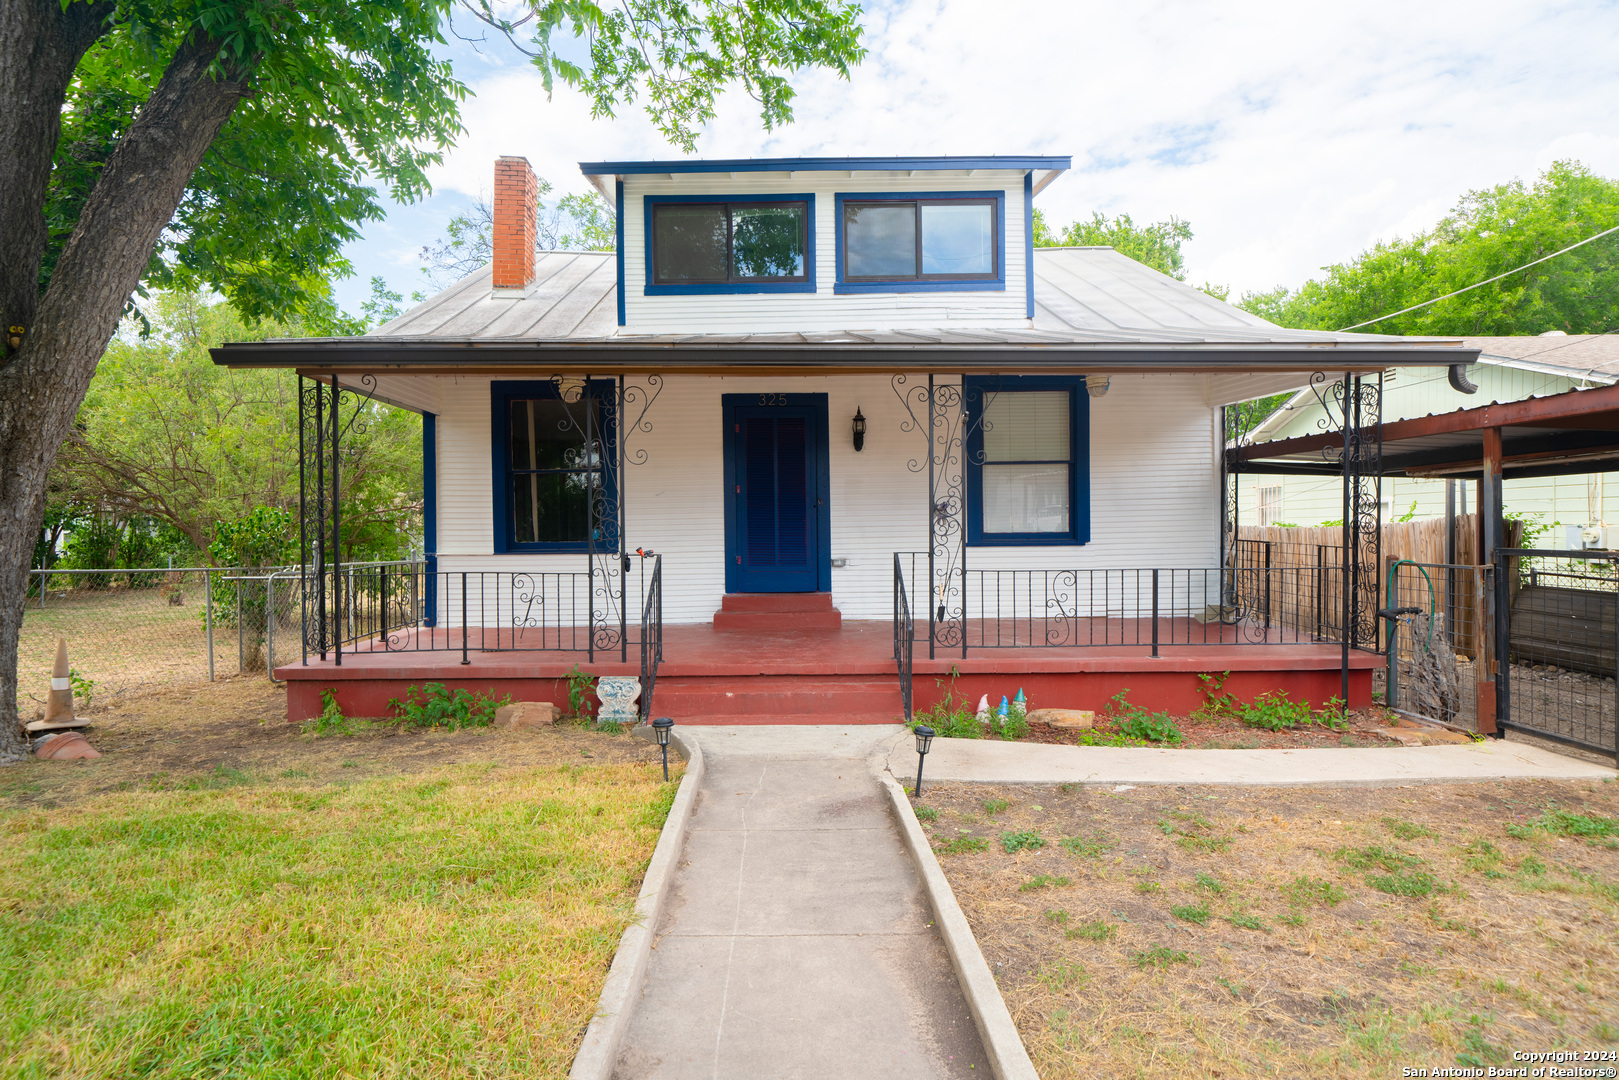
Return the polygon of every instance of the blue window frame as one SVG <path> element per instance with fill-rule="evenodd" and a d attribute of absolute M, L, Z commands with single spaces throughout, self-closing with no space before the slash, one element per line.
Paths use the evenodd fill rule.
<path fill-rule="evenodd" d="M 617 459 L 616 431 L 611 410 L 601 403 L 612 400 L 616 389 L 610 380 L 589 380 L 577 402 L 564 401 L 555 382 L 547 381 L 496 381 L 491 384 L 492 426 L 494 546 L 497 553 L 534 552 L 556 553 L 617 550 L 617 519 L 591 524 L 592 501 L 599 507 L 617 505 L 616 470 L 607 465 Z"/>
<path fill-rule="evenodd" d="M 834 292 L 840 294 L 934 291 L 1004 291 L 1006 287 L 1005 242 L 1006 218 L 1005 191 L 839 193 L 835 195 L 836 278 Z M 976 205 L 993 209 L 992 231 L 993 267 L 985 271 L 980 265 L 965 273 L 950 273 L 932 264 L 926 242 L 927 222 L 922 218 L 926 208 L 969 207 Z M 906 204 L 916 206 L 916 219 L 912 226 L 915 249 L 911 267 L 906 271 L 896 267 L 866 268 L 878 272 L 860 273 L 860 266 L 850 266 L 848 213 L 864 205 L 878 210 L 891 203 L 896 211 Z"/>
<path fill-rule="evenodd" d="M 702 295 L 750 293 L 812 293 L 816 291 L 815 200 L 813 193 L 739 196 L 713 195 L 651 195 L 643 197 L 645 252 L 645 295 Z M 660 216 L 699 214 L 703 210 L 711 211 L 723 232 L 723 267 L 717 265 L 701 276 L 709 280 L 672 281 L 658 273 L 659 262 L 658 243 Z M 798 240 L 801 251 L 802 272 L 782 274 L 780 266 L 767 266 L 772 260 L 767 250 L 755 257 L 753 269 L 777 271 L 748 276 L 745 255 L 740 265 L 738 219 L 749 219 L 766 226 L 755 231 L 771 233 L 763 216 L 772 211 L 788 211 L 801 216 L 802 232 Z"/>
<path fill-rule="evenodd" d="M 1076 545 L 1090 542 L 1088 395 L 1083 377 L 1041 376 L 964 377 L 963 394 L 967 428 L 966 468 L 969 545 L 985 546 Z"/>

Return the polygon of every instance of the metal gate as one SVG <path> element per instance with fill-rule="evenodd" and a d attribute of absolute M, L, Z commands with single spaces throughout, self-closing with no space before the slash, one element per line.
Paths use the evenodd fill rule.
<path fill-rule="evenodd" d="M 1615 695 L 1619 668 L 1619 552 L 1503 548 L 1496 551 L 1496 654 L 1504 658 L 1497 667 L 1498 726 L 1615 758 L 1619 765 L 1619 695 Z"/>
<path fill-rule="evenodd" d="M 1402 559 L 1391 561 L 1378 590 L 1378 603 L 1390 629 L 1385 682 L 1385 704 L 1400 712 L 1470 730 L 1477 731 L 1477 662 L 1488 630 L 1480 615 L 1486 578 L 1479 567 L 1467 565 L 1427 564 Z"/>

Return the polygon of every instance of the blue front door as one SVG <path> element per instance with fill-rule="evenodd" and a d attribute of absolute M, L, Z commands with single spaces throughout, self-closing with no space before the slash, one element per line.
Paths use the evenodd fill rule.
<path fill-rule="evenodd" d="M 802 394 L 739 394 L 723 396 L 726 431 L 726 587 L 728 592 L 816 592 L 830 589 L 827 433 L 826 395 Z"/>

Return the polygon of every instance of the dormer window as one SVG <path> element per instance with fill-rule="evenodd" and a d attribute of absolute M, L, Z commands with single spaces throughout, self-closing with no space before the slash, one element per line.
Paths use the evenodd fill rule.
<path fill-rule="evenodd" d="M 844 202 L 845 281 L 878 281 L 994 278 L 996 270 L 996 208 L 994 200 L 920 199 L 916 201 Z"/>
<path fill-rule="evenodd" d="M 813 199 L 806 195 L 753 200 L 649 196 L 648 201 L 648 293 L 669 293 L 740 291 L 797 291 L 813 288 Z"/>
<path fill-rule="evenodd" d="M 835 291 L 843 293 L 999 289 L 1005 288 L 1005 192 L 967 192 L 838 194 L 837 205 L 838 276 Z"/>

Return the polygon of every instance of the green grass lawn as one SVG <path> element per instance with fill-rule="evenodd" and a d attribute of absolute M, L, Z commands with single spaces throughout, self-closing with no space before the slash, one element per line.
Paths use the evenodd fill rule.
<path fill-rule="evenodd" d="M 295 768 L 272 780 L 221 768 L 172 788 L 150 783 L 49 808 L 0 808 L 0 1072 L 9 1077 L 564 1076 L 595 1003 L 675 790 L 652 765 L 627 763 L 503 768 L 489 764 L 451 766 L 405 775 L 317 782 Z"/>

